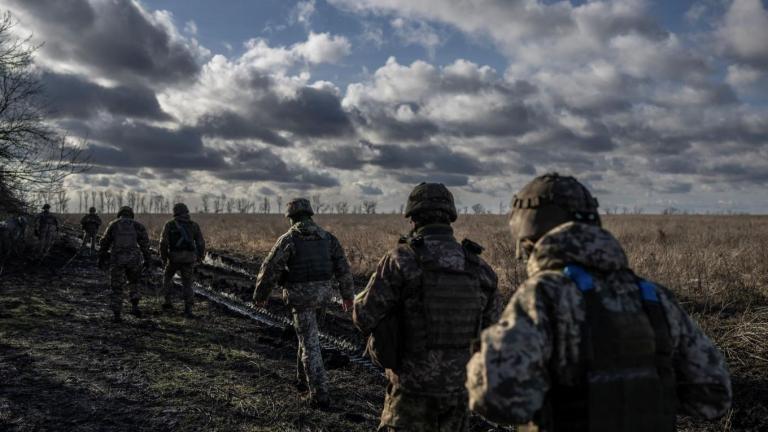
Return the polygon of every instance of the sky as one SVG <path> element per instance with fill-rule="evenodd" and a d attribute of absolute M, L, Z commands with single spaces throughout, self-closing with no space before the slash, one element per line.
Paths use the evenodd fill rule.
<path fill-rule="evenodd" d="M 125 190 L 184 197 L 194 208 L 205 193 L 252 199 L 320 195 L 323 202 L 375 200 L 383 211 L 398 209 L 414 186 L 423 181 L 442 182 L 452 190 L 460 207 L 479 203 L 497 212 L 533 176 L 554 171 L 575 176 L 593 191 L 604 209 L 640 209 L 649 213 L 672 207 L 694 212 L 768 213 L 768 0 L 647 1 L 423 0 L 271 0 L 249 1 L 153 0 L 0 0 L 0 8 L 11 12 L 18 22 L 13 31 L 40 44 L 34 64 L 45 89 L 51 121 L 91 155 L 92 170 L 66 180 L 73 190 Z"/>

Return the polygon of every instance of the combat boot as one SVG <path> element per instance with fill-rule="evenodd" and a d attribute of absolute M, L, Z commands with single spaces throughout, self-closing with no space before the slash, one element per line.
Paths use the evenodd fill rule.
<path fill-rule="evenodd" d="M 131 314 L 138 318 L 140 318 L 142 317 L 142 313 L 138 306 L 138 301 L 134 301 L 136 302 L 132 302 Z"/>

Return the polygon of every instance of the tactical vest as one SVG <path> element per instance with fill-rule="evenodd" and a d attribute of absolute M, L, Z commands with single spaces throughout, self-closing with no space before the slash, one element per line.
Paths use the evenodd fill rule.
<path fill-rule="evenodd" d="M 113 240 L 112 249 L 116 251 L 124 251 L 138 249 L 138 234 L 133 220 L 124 218 L 118 220 L 114 225 Z"/>
<path fill-rule="evenodd" d="M 421 271 L 421 276 L 413 293 L 406 294 L 417 299 L 416 308 L 405 307 L 403 336 L 405 340 L 405 352 L 417 352 L 427 350 L 448 350 L 457 349 L 468 350 L 473 340 L 478 337 L 481 325 L 482 309 L 482 295 L 478 275 L 480 257 L 464 248 L 465 262 L 464 270 L 458 270 L 442 266 L 424 245 L 421 237 L 407 240 L 409 245 L 416 255 L 418 265 Z"/>
<path fill-rule="evenodd" d="M 170 222 L 169 235 L 169 248 L 171 252 L 188 251 L 196 251 L 196 246 L 189 224 L 185 224 L 174 220 Z"/>
<path fill-rule="evenodd" d="M 295 235 L 292 240 L 294 245 L 294 252 L 288 263 L 288 273 L 285 281 L 292 283 L 300 283 L 318 281 L 327 281 L 332 279 L 333 275 L 333 271 L 330 250 L 331 243 L 329 239 L 322 238 L 314 239 L 302 239 Z"/>
<path fill-rule="evenodd" d="M 545 405 L 546 416 L 553 423 L 546 430 L 603 432 L 614 431 L 629 432 L 674 431 L 677 410 L 676 380 L 672 362 L 672 342 L 666 317 L 658 297 L 656 285 L 643 280 L 637 280 L 643 309 L 636 312 L 616 312 L 606 309 L 594 287 L 592 276 L 578 265 L 565 266 L 564 274 L 573 280 L 584 296 L 586 317 L 582 327 L 581 366 L 582 382 L 574 386 L 558 384 L 556 378 Z"/>
<path fill-rule="evenodd" d="M 38 228 L 41 230 L 45 230 L 49 226 L 57 226 L 58 222 L 56 218 L 50 213 L 41 213 L 38 223 Z"/>

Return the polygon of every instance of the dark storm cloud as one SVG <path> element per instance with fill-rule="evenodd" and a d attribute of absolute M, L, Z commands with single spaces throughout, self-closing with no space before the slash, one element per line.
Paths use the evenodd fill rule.
<path fill-rule="evenodd" d="M 213 113 L 206 114 L 199 119 L 197 127 L 203 135 L 235 140 L 244 139 L 257 139 L 273 145 L 282 146 L 289 146 L 290 142 L 271 130 L 262 127 L 255 121 L 249 120 L 234 112 L 228 111 L 229 112 Z"/>
<path fill-rule="evenodd" d="M 83 66 L 94 71 L 105 78 L 131 82 L 140 81 L 156 83 L 175 83 L 195 77 L 200 69 L 194 47 L 182 41 L 174 39 L 167 28 L 156 20 L 149 19 L 135 2 L 127 0 L 104 1 L 92 4 L 85 0 L 11 0 L 12 10 L 21 12 L 36 37 L 46 42 L 42 50 L 50 58 Z"/>
<path fill-rule="evenodd" d="M 339 185 L 338 179 L 326 173 L 318 172 L 299 166 L 290 166 L 279 156 L 268 149 L 261 149 L 250 148 L 246 149 L 237 149 L 227 154 L 234 162 L 222 170 L 217 171 L 213 174 L 221 179 L 239 181 L 271 181 L 283 184 L 297 189 L 334 187 Z"/>
<path fill-rule="evenodd" d="M 319 137 L 339 136 L 352 132 L 351 124 L 347 115 L 343 110 L 338 96 L 329 91 L 307 87 L 302 87 L 296 97 L 281 101 L 275 100 L 266 102 L 272 104 L 271 109 L 267 110 L 273 128 L 289 131 L 302 136 Z M 268 105 L 260 108 L 268 108 Z"/>
<path fill-rule="evenodd" d="M 433 182 L 442 183 L 449 187 L 459 187 L 468 185 L 469 178 L 466 176 L 447 173 L 434 173 L 432 174 L 409 174 L 397 175 L 395 178 L 402 183 L 415 185 L 424 182 Z"/>
<path fill-rule="evenodd" d="M 378 187 L 371 185 L 367 185 L 359 184 L 357 185 L 361 192 L 366 195 L 382 195 L 383 193 L 382 189 Z"/>
<path fill-rule="evenodd" d="M 693 188 L 693 184 L 686 182 L 673 181 L 668 183 L 652 184 L 651 189 L 655 192 L 667 194 L 684 194 L 689 193 Z"/>
<path fill-rule="evenodd" d="M 41 76 L 41 82 L 53 116 L 61 118 L 73 117 L 78 118 L 89 118 L 103 111 L 110 114 L 136 118 L 156 120 L 169 120 L 170 116 L 162 110 L 153 91 L 141 85 L 129 86 L 104 87 L 74 75 L 68 75 L 46 72 Z"/>
<path fill-rule="evenodd" d="M 90 137 L 99 144 L 90 146 L 91 160 L 94 164 L 118 167 L 144 167 L 166 169 L 216 170 L 225 167 L 225 163 L 221 155 L 210 149 L 204 147 L 201 137 L 197 131 L 190 129 L 171 130 L 138 123 L 132 124 L 115 124 L 102 129 L 92 129 Z"/>
<path fill-rule="evenodd" d="M 325 150 L 319 150 L 314 153 L 315 157 L 324 165 L 339 169 L 351 170 L 360 169 L 366 164 L 388 170 L 396 170 L 407 169 L 434 172 L 446 172 L 458 174 L 474 175 L 493 172 L 498 170 L 498 163 L 484 163 L 467 154 L 454 151 L 447 147 L 433 144 L 402 146 L 391 144 L 374 144 L 366 141 L 362 141 L 355 146 L 339 146 Z"/>

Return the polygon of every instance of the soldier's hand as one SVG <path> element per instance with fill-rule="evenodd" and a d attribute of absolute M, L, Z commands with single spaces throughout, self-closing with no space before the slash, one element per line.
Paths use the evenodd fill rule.
<path fill-rule="evenodd" d="M 354 302 L 352 299 L 346 299 L 342 300 L 342 307 L 344 311 L 344 312 L 348 312 L 351 310 L 352 310 Z"/>

